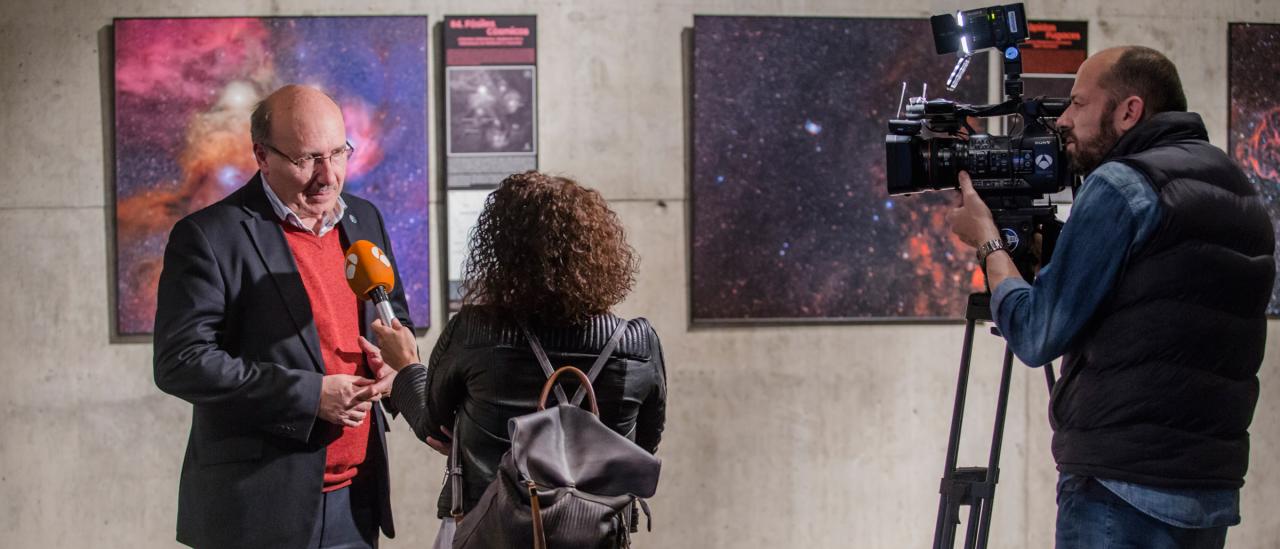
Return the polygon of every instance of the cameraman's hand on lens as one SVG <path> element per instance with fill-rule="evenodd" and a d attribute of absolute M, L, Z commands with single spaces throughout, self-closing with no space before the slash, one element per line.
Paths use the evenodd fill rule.
<path fill-rule="evenodd" d="M 960 191 L 960 202 L 947 216 L 953 232 L 964 242 L 968 245 L 975 248 L 984 242 L 999 238 L 999 232 L 993 221 L 990 210 L 974 189 L 969 175 L 964 171 L 959 171 L 958 176 Z"/>

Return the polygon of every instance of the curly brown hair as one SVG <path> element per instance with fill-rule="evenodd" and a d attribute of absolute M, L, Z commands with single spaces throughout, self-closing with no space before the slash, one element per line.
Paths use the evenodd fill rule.
<path fill-rule="evenodd" d="M 470 236 L 470 252 L 466 263 L 463 287 L 463 301 L 467 304 L 492 306 L 523 321 L 560 325 L 580 323 L 595 315 L 606 313 L 625 298 L 634 284 L 637 262 L 634 249 L 626 242 L 624 228 L 601 194 L 568 178 L 529 171 L 507 177 L 489 197 Z"/>

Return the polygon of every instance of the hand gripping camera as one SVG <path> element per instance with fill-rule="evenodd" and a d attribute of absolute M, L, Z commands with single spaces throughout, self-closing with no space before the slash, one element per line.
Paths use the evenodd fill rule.
<path fill-rule="evenodd" d="M 890 119 L 886 139 L 887 190 L 892 196 L 958 187 L 958 171 L 969 173 L 975 189 L 989 207 L 1021 272 L 1028 278 L 1037 261 L 1026 244 L 1037 232 L 1045 239 L 1041 261 L 1047 261 L 1057 232 L 1053 206 L 1036 206 L 1033 202 L 1067 188 L 1073 180 L 1063 144 L 1052 123 L 1069 106 L 1069 98 L 1023 98 L 1022 59 L 1018 45 L 1029 38 L 1023 4 L 1019 3 L 932 16 L 931 22 L 937 54 L 956 53 L 959 59 L 947 82 L 948 90 L 954 90 L 975 52 L 995 47 L 1003 56 L 1005 102 L 992 105 L 967 105 L 944 99 L 911 98 L 906 106 L 906 119 Z M 968 118 L 980 118 L 1013 115 L 1014 127 L 1006 137 L 974 132 Z"/>

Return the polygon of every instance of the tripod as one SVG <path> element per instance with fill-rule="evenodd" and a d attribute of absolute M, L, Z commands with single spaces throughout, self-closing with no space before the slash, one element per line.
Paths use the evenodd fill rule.
<path fill-rule="evenodd" d="M 986 549 L 989 533 L 998 474 L 1013 358 L 1012 350 L 1006 345 L 1004 353 L 989 459 L 985 467 L 956 467 L 969 375 L 975 327 L 977 320 L 991 321 L 990 293 L 975 293 L 968 296 L 965 332 L 945 465 L 940 487 L 940 499 L 932 549 L 953 549 L 961 506 L 970 506 L 964 549 Z M 1047 264 L 1060 227 L 1053 218 L 1055 207 L 1029 207 L 1020 204 L 1015 207 L 991 210 L 998 226 L 1021 235 L 1042 234 L 1043 260 Z M 1015 250 L 1011 254 L 1024 278 L 1034 280 L 1034 258 L 1028 253 L 1019 253 Z M 1043 366 L 1050 391 L 1055 381 L 1051 363 Z M 999 335 L 998 328 L 992 327 L 993 334 Z"/>

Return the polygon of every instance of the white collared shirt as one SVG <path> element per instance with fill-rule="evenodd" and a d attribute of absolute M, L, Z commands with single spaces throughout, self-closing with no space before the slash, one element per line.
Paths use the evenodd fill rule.
<path fill-rule="evenodd" d="M 279 218 L 293 226 L 314 233 L 318 236 L 323 236 L 336 227 L 345 214 L 347 207 L 343 198 L 339 195 L 334 210 L 325 214 L 320 223 L 320 231 L 313 231 L 304 225 L 300 217 L 277 196 L 268 184 L 264 175 L 262 179 L 262 184 L 272 208 Z"/>

